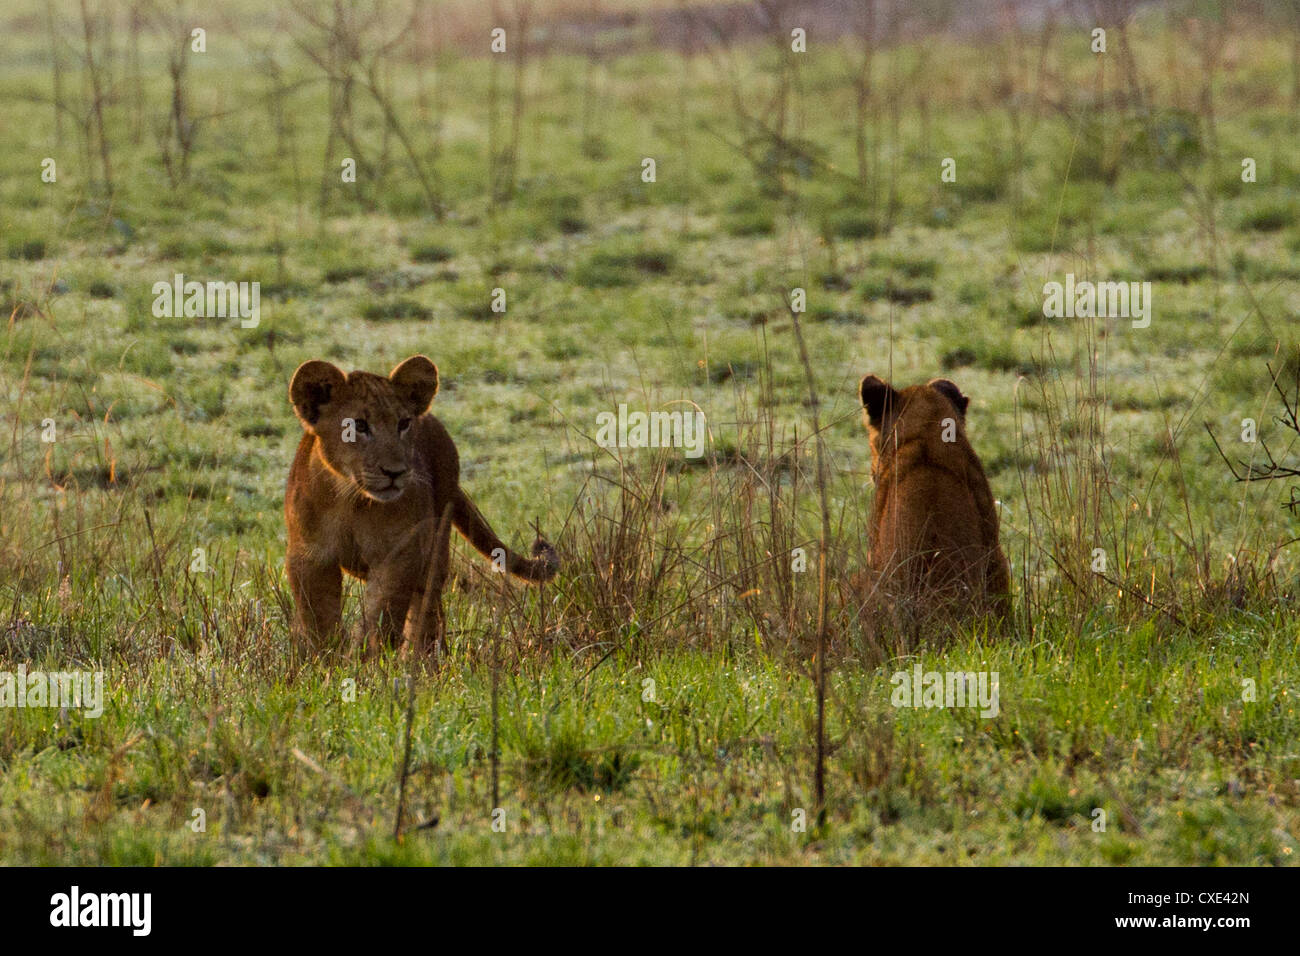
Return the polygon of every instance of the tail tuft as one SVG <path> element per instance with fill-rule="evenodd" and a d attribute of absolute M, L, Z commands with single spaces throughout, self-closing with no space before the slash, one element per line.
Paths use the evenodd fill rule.
<path fill-rule="evenodd" d="M 535 581 L 548 581 L 555 576 L 560 566 L 559 555 L 551 544 L 539 535 L 534 541 L 531 548 L 532 560 L 537 571 L 533 577 Z"/>

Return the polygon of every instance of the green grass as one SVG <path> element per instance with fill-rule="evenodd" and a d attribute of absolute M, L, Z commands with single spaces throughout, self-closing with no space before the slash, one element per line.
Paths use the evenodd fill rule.
<path fill-rule="evenodd" d="M 562 658 L 514 661 L 500 687 L 501 792 L 506 831 L 492 830 L 490 676 L 458 654 L 442 674 L 423 681 L 416 704 L 410 789 L 413 823 L 440 817 L 436 828 L 412 832 L 398 849 L 384 836 L 395 812 L 405 699 L 402 669 L 384 661 L 361 668 L 310 668 L 289 684 L 262 669 L 255 652 L 234 660 L 209 655 L 201 667 L 171 659 L 111 685 L 103 718 L 58 720 L 38 711 L 18 711 L 1 736 L 6 859 L 38 863 L 213 862 L 381 862 L 392 852 L 408 863 L 496 862 L 643 863 L 736 862 L 1188 864 L 1291 862 L 1295 815 L 1274 795 L 1256 789 L 1260 778 L 1300 770 L 1300 757 L 1269 755 L 1269 742 L 1296 733 L 1297 663 L 1295 625 L 1241 620 L 1235 636 L 1207 642 L 1139 630 L 1120 642 L 1105 637 L 1044 639 L 1033 646 L 966 641 L 921 658 L 925 669 L 987 668 L 1001 674 L 1002 713 L 992 726 L 961 712 L 896 710 L 890 706 L 889 668 L 840 668 L 832 678 L 830 788 L 835 797 L 834 822 L 820 835 L 790 829 L 794 810 L 811 807 L 806 723 L 813 704 L 806 679 L 739 646 L 723 667 L 711 655 L 675 650 L 646 659 L 620 655 L 592 673 Z M 1239 700 L 1243 673 L 1272 689 L 1252 704 Z M 196 808 L 206 812 L 206 832 L 190 829 Z M 1096 809 L 1106 812 L 1105 832 L 1093 831 Z M 646 679 L 654 681 L 653 701 L 643 700 Z M 31 828 L 33 816 L 59 825 Z M 343 681 L 356 681 L 353 701 Z"/>
<path fill-rule="evenodd" d="M 56 132 L 43 7 L 25 1 L 0 16 L 0 93 L 25 143 L 0 154 L 0 669 L 102 669 L 108 701 L 102 718 L 45 709 L 0 709 L 0 858 L 9 863 L 494 863 L 1293 864 L 1300 835 L 1300 639 L 1296 518 L 1283 508 L 1284 485 L 1234 485 L 1202 423 L 1235 459 L 1262 455 L 1237 439 L 1247 417 L 1278 456 L 1295 463 L 1266 367 L 1296 372 L 1296 170 L 1286 156 L 1300 126 L 1287 100 L 1288 36 L 1233 22 L 1233 59 L 1215 79 L 1215 137 L 1182 103 L 1201 82 L 1183 25 L 1147 11 L 1129 31 L 1152 113 L 1091 104 L 1098 64 L 1078 36 L 1055 36 L 1047 59 L 1073 114 L 990 93 L 1007 78 L 987 48 L 947 38 L 878 52 L 879 77 L 907 77 L 896 128 L 882 87 L 869 110 L 865 180 L 860 180 L 846 50 L 816 46 L 794 65 L 783 152 L 736 114 L 737 97 L 764 122 L 780 88 L 771 43 L 731 50 L 726 61 L 638 49 L 600 60 L 559 52 L 530 67 L 512 191 L 487 151 L 509 140 L 512 72 L 449 44 L 433 80 L 430 50 L 396 61 L 385 80 L 444 208 L 434 208 L 374 102 L 356 91 L 355 142 L 373 178 L 345 185 L 336 173 L 350 146 L 328 143 L 327 86 L 261 6 L 234 3 L 209 28 L 209 52 L 191 62 L 190 105 L 201 121 L 189 181 L 171 184 L 152 130 L 170 102 L 160 36 L 143 35 L 142 112 L 124 91 L 106 112 L 115 178 L 111 198 L 74 117 L 85 114 L 75 50 L 60 45 L 72 105 Z M 285 396 L 294 367 L 312 357 L 382 373 L 417 351 L 438 363 L 442 384 L 434 408 L 460 447 L 462 483 L 507 542 L 526 546 L 534 519 L 559 546 L 565 568 L 547 589 L 498 591 L 482 560 L 460 545 L 448 607 L 453 652 L 440 668 L 418 667 L 404 839 L 394 841 L 409 665 L 392 657 L 292 662 L 287 629 L 282 486 L 301 431 Z M 854 616 L 831 591 L 826 819 L 818 826 L 812 795 L 817 528 L 810 398 L 785 298 L 798 287 L 830 469 L 832 585 L 863 567 L 871 499 L 869 456 L 855 389 L 866 372 L 907 384 L 946 374 L 972 398 L 968 427 L 999 501 L 1019 620 L 1000 638 L 972 626 L 910 645 Z M 595 447 L 598 412 L 681 401 L 706 412 L 712 441 L 704 458 Z M 1153 283 L 1152 326 L 1046 318 L 1041 288 L 1064 275 Z M 919 660 L 926 670 L 999 672 L 1000 714 L 892 707 L 890 676 Z M 154 317 L 152 285 L 179 272 L 198 280 L 261 282 L 262 321 Z M 277 115 L 265 53 L 291 90 Z M 1236 177 L 1242 155 L 1260 159 L 1257 183 Z M 805 547 L 812 574 L 790 571 L 792 548 Z M 58 159 L 57 183 L 39 179 L 44 156 Z M 359 587 L 351 584 L 344 614 L 356 626 Z M 1089 570 L 1096 547 L 1108 556 L 1107 578 Z M 657 158 L 657 182 L 641 181 L 642 158 Z M 955 184 L 939 179 L 946 156 L 957 157 Z M 211 571 L 188 572 L 200 546 Z M 489 136 L 491 90 L 503 97 Z"/>

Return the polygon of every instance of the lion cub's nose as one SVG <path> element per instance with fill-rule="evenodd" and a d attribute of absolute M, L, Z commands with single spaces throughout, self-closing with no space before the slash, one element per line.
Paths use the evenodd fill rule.
<path fill-rule="evenodd" d="M 394 480 L 406 473 L 409 469 L 405 468 L 398 470 L 391 470 L 387 468 L 381 468 L 385 476 L 387 476 L 390 480 Z"/>

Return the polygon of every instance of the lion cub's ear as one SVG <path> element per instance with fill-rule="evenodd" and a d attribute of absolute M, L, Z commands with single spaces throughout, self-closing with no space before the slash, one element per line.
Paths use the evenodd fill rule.
<path fill-rule="evenodd" d="M 963 394 L 955 383 L 946 379 L 933 379 L 928 383 L 928 387 L 935 389 L 950 400 L 960 415 L 964 418 L 969 402 L 969 398 Z"/>
<path fill-rule="evenodd" d="M 439 382 L 438 370 L 432 361 L 423 355 L 416 355 L 407 359 L 394 368 L 389 377 L 399 398 L 417 416 L 423 414 L 429 407 L 438 390 Z"/>
<path fill-rule="evenodd" d="M 289 397 L 297 415 L 307 428 L 313 429 L 319 418 L 322 407 L 339 398 L 339 392 L 346 383 L 345 375 L 335 365 L 322 360 L 311 360 L 302 364 L 295 372 L 289 387 Z"/>
<path fill-rule="evenodd" d="M 866 375 L 860 383 L 860 398 L 871 426 L 879 429 L 884 418 L 895 405 L 899 397 L 897 391 L 889 384 L 874 375 Z"/>

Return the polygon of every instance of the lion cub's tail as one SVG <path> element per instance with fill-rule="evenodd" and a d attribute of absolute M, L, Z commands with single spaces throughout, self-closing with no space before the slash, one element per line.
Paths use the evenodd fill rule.
<path fill-rule="evenodd" d="M 554 577 L 559 567 L 559 558 L 553 547 L 539 536 L 532 545 L 532 558 L 526 558 L 509 549 L 497 536 L 481 513 L 462 489 L 458 489 L 452 516 L 452 520 L 457 529 L 475 549 L 485 556 L 494 560 L 504 554 L 506 570 L 517 577 L 535 583 L 547 582 Z"/>

